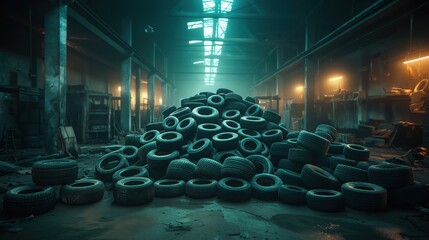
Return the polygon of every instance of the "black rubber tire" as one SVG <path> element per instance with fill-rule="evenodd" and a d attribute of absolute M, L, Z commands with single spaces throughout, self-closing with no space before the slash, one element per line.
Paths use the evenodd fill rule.
<path fill-rule="evenodd" d="M 245 113 L 247 109 L 247 106 L 243 103 L 238 101 L 234 101 L 228 102 L 226 100 L 226 104 L 224 106 L 224 111 L 234 109 L 239 111 L 241 116 L 243 116 Z"/>
<path fill-rule="evenodd" d="M 223 132 L 217 134 L 213 136 L 212 140 L 214 148 L 219 151 L 226 151 L 235 149 L 239 147 L 239 138 L 237 133 L 231 132 Z"/>
<path fill-rule="evenodd" d="M 280 201 L 287 204 L 296 205 L 305 205 L 306 203 L 306 197 L 307 189 L 298 186 L 290 185 L 285 184 L 285 185 L 280 186 L 279 190 L 278 191 L 278 197 L 279 201 Z"/>
<path fill-rule="evenodd" d="M 190 139 L 194 138 L 194 136 L 197 130 L 197 124 L 194 118 L 186 118 L 182 120 L 181 120 L 177 126 L 176 129 L 177 132 L 181 133 L 185 140 L 186 139 Z"/>
<path fill-rule="evenodd" d="M 185 103 L 184 103 L 183 107 L 187 107 L 190 108 L 191 112 L 192 111 L 196 108 L 198 107 L 205 106 L 205 104 L 201 102 L 194 101 L 190 101 Z"/>
<path fill-rule="evenodd" d="M 238 122 L 240 121 L 241 115 L 240 111 L 236 109 L 231 109 L 225 110 L 225 108 L 222 114 L 222 119 L 225 120 L 232 120 Z"/>
<path fill-rule="evenodd" d="M 315 154 L 322 155 L 326 155 L 330 145 L 330 141 L 313 133 L 303 130 L 301 130 L 297 140 L 298 145 L 304 148 L 314 152 Z"/>
<path fill-rule="evenodd" d="M 228 93 L 226 93 L 225 97 L 225 101 L 226 103 L 233 102 L 241 102 L 243 100 L 242 96 L 236 93 L 232 92 Z"/>
<path fill-rule="evenodd" d="M 183 136 L 181 133 L 174 131 L 170 131 L 168 132 L 164 132 L 158 135 L 156 138 L 157 149 L 163 151 L 171 151 L 180 149 L 184 141 Z"/>
<path fill-rule="evenodd" d="M 190 102 L 195 102 L 200 103 L 204 105 L 208 104 L 207 103 L 207 95 L 205 94 L 198 94 L 189 98 Z"/>
<path fill-rule="evenodd" d="M 315 134 L 322 137 L 326 139 L 331 143 L 333 142 L 333 139 L 329 133 L 317 131 L 316 130 Z"/>
<path fill-rule="evenodd" d="M 115 172 L 112 177 L 112 182 L 115 183 L 121 179 L 129 177 L 149 177 L 149 174 L 146 168 L 139 166 L 130 166 L 123 168 Z"/>
<path fill-rule="evenodd" d="M 278 165 L 278 161 L 281 159 L 288 159 L 289 157 L 289 149 L 293 148 L 292 147 L 291 145 L 285 142 L 276 142 L 271 145 L 270 152 L 271 159 L 272 161 L 277 163 L 276 166 Z"/>
<path fill-rule="evenodd" d="M 358 163 L 357 161 L 356 167 L 364 170 L 368 171 L 368 169 L 369 167 L 374 165 L 378 165 L 380 163 L 375 162 L 365 161 L 359 161 Z"/>
<path fill-rule="evenodd" d="M 251 195 L 251 188 L 250 183 L 242 179 L 233 177 L 225 177 L 227 178 L 222 178 L 218 183 L 217 193 L 219 198 L 225 201 L 232 202 L 243 202 L 249 200 Z"/>
<path fill-rule="evenodd" d="M 285 139 L 289 132 L 286 128 L 280 125 L 274 124 L 276 123 L 268 122 L 267 121 L 266 128 L 268 130 L 277 129 L 281 130 L 283 135 L 283 139 Z"/>
<path fill-rule="evenodd" d="M 344 210 L 344 201 L 343 194 L 340 192 L 334 190 L 326 189 L 315 189 L 307 191 L 306 196 L 306 200 L 307 206 L 315 210 L 325 212 L 338 212 Z"/>
<path fill-rule="evenodd" d="M 175 111 L 177 110 L 176 106 L 171 106 L 169 107 L 162 112 L 163 117 L 165 118 Z"/>
<path fill-rule="evenodd" d="M 219 88 L 218 90 L 217 88 L 216 94 L 220 94 L 221 93 L 225 94 L 233 92 L 232 90 L 225 88 Z"/>
<path fill-rule="evenodd" d="M 223 120 L 221 124 L 221 128 L 223 132 L 233 132 L 237 133 L 240 128 L 241 130 L 241 126 L 238 122 L 231 120 Z"/>
<path fill-rule="evenodd" d="M 213 145 L 211 140 L 207 138 L 203 138 L 194 142 L 190 145 L 189 146 L 187 152 L 192 160 L 196 160 L 197 161 L 202 158 L 211 158 L 213 154 Z"/>
<path fill-rule="evenodd" d="M 261 142 L 263 150 L 262 149 L 261 155 L 268 157 L 269 155 L 269 151 L 270 149 L 265 143 Z"/>
<path fill-rule="evenodd" d="M 197 128 L 196 138 L 199 139 L 205 138 L 212 139 L 213 136 L 217 134 L 222 132 L 222 130 L 220 126 L 216 124 L 212 123 L 205 123 L 198 125 Z"/>
<path fill-rule="evenodd" d="M 156 149 L 156 142 L 154 141 L 149 143 L 148 143 L 139 148 L 138 153 L 139 161 L 134 164 L 135 165 L 139 166 L 143 166 L 143 165 L 147 164 L 147 156 L 149 152 L 155 149 Z"/>
<path fill-rule="evenodd" d="M 53 209 L 57 201 L 57 197 L 55 189 L 51 187 L 38 186 L 34 185 L 25 185 L 23 186 L 15 187 L 5 193 L 3 203 L 3 210 L 7 215 L 16 216 L 20 216 L 39 215 L 43 213 L 47 212 Z"/>
<path fill-rule="evenodd" d="M 245 137 L 247 138 L 243 138 L 239 143 L 239 151 L 244 155 L 242 156 L 246 156 L 257 154 L 261 154 L 263 150 L 263 148 L 262 144 L 258 139 L 250 137 Z"/>
<path fill-rule="evenodd" d="M 263 111 L 262 107 L 258 104 L 254 104 L 249 107 L 248 108 L 245 113 L 245 116 L 255 116 L 262 117 L 263 113 Z"/>
<path fill-rule="evenodd" d="M 300 174 L 293 171 L 287 169 L 283 169 L 279 168 L 275 173 L 275 175 L 279 177 L 282 181 L 284 184 L 297 186 L 301 187 L 305 187 L 305 186 L 304 182 L 303 182 Z"/>
<path fill-rule="evenodd" d="M 334 175 L 341 183 L 350 182 L 368 182 L 368 172 L 359 168 L 351 166 L 340 164 L 338 164 L 335 169 L 334 174 Z"/>
<path fill-rule="evenodd" d="M 280 159 L 279 161 L 278 168 L 281 169 L 286 169 L 299 173 L 301 173 L 302 169 L 304 165 L 304 164 L 291 161 L 290 159 Z"/>
<path fill-rule="evenodd" d="M 254 130 L 259 130 L 264 129 L 266 125 L 266 121 L 264 118 L 256 116 L 242 116 L 240 119 L 240 126 L 243 128 Z"/>
<path fill-rule="evenodd" d="M 158 180 L 163 179 L 165 178 L 166 170 L 167 169 L 155 169 L 148 166 L 147 169 L 147 170 L 149 173 L 150 178 L 154 180 L 154 181 Z"/>
<path fill-rule="evenodd" d="M 148 123 L 145 127 L 145 131 L 149 131 L 154 130 L 163 131 L 164 129 L 162 123 L 163 122 L 155 122 L 151 123 Z"/>
<path fill-rule="evenodd" d="M 281 119 L 281 116 L 274 111 L 269 109 L 266 109 L 264 112 L 262 117 L 266 119 L 267 121 L 272 122 L 276 124 L 279 124 Z"/>
<path fill-rule="evenodd" d="M 161 179 L 163 180 L 159 180 L 155 181 L 154 186 L 155 196 L 159 198 L 171 198 L 180 196 L 185 194 L 185 181 L 181 180 L 173 179 Z"/>
<path fill-rule="evenodd" d="M 222 110 L 225 103 L 225 99 L 222 96 L 218 95 L 213 95 L 209 97 L 208 97 L 207 101 L 207 105 L 217 109 L 218 111 Z"/>
<path fill-rule="evenodd" d="M 203 199 L 215 197 L 217 194 L 217 187 L 218 183 L 216 180 L 212 179 L 191 179 L 186 183 L 185 190 L 185 194 L 189 197 L 199 199 Z"/>
<path fill-rule="evenodd" d="M 300 131 L 292 131 L 287 134 L 285 139 L 287 139 L 285 140 L 293 138 L 297 139 L 299 135 Z"/>
<path fill-rule="evenodd" d="M 274 167 L 272 163 L 269 158 L 262 155 L 256 154 L 252 155 L 245 157 L 249 160 L 254 164 L 255 168 L 255 174 L 265 173 L 269 173 L 270 174 L 274 173 Z"/>
<path fill-rule="evenodd" d="M 387 206 L 387 191 L 382 187 L 378 185 L 364 182 L 348 182 L 341 185 L 341 191 L 343 194 L 346 206 L 354 209 L 359 210 L 371 212 L 384 210 Z"/>
<path fill-rule="evenodd" d="M 389 194 L 388 199 L 390 205 L 394 207 L 402 208 L 406 208 L 410 209 L 415 207 L 416 205 L 420 205 L 425 206 L 428 200 L 428 189 L 426 185 L 419 182 L 414 182 L 414 184 L 407 186 L 394 190 Z"/>
<path fill-rule="evenodd" d="M 290 139 L 286 139 L 286 143 L 290 144 L 293 148 L 301 148 L 301 146 L 299 146 L 297 142 L 297 138 L 288 138 Z"/>
<path fill-rule="evenodd" d="M 78 165 L 76 160 L 66 159 L 57 159 L 55 160 L 43 160 L 35 162 L 32 167 L 32 179 L 35 184 L 40 185 L 58 185 L 70 183 L 74 182 L 77 178 L 78 174 Z"/>
<path fill-rule="evenodd" d="M 257 174 L 253 176 L 250 182 L 252 191 L 252 197 L 262 200 L 276 200 L 278 196 L 278 190 L 283 183 L 281 179 L 277 176 L 272 174 L 264 173 L 260 173 L 262 174 Z"/>
<path fill-rule="evenodd" d="M 69 205 L 82 205 L 94 203 L 101 201 L 104 195 L 104 187 L 105 187 L 103 182 L 95 179 L 80 179 L 71 184 L 63 185 L 61 187 L 59 196 L 62 202 Z"/>
<path fill-rule="evenodd" d="M 258 103 L 257 99 L 253 97 L 247 96 L 245 99 L 245 100 L 254 104 L 258 104 Z"/>
<path fill-rule="evenodd" d="M 154 183 L 152 179 L 144 177 L 131 177 L 122 179 L 115 183 L 113 190 L 114 201 L 119 204 L 132 206 L 145 204 L 153 200 L 154 196 Z"/>
<path fill-rule="evenodd" d="M 319 124 L 316 128 L 316 132 L 325 132 L 329 134 L 333 140 L 334 141 L 335 141 L 337 133 L 337 130 L 332 126 L 325 124 Z"/>
<path fill-rule="evenodd" d="M 329 168 L 333 171 L 335 170 L 337 165 L 340 164 L 351 166 L 356 166 L 356 161 L 349 159 L 348 159 L 343 156 L 339 155 L 340 156 L 332 156 L 328 157 L 329 164 Z"/>
<path fill-rule="evenodd" d="M 328 172 L 316 166 L 309 164 L 305 164 L 301 172 L 301 178 L 303 181 L 308 190 L 315 189 L 328 189 L 337 190 L 340 188 L 340 184 L 337 178 Z"/>
<path fill-rule="evenodd" d="M 180 108 L 170 114 L 170 116 L 174 116 L 180 120 L 180 121 L 191 116 L 191 109 L 188 107 L 184 107 Z"/>
<path fill-rule="evenodd" d="M 197 124 L 208 123 L 215 123 L 215 124 L 219 123 L 219 113 L 217 109 L 209 106 L 201 106 L 192 110 L 192 114 L 191 116 L 196 120 Z"/>
<path fill-rule="evenodd" d="M 263 142 L 270 148 L 273 143 L 278 142 L 282 142 L 283 140 L 283 134 L 281 130 L 277 129 L 271 129 L 273 130 L 268 130 L 263 132 L 261 136 Z"/>
<path fill-rule="evenodd" d="M 316 162 L 317 157 L 318 156 L 313 154 L 310 150 L 298 148 L 289 148 L 288 159 L 289 159 L 294 162 L 302 164 L 311 164 Z"/>
<path fill-rule="evenodd" d="M 343 153 L 345 157 L 353 160 L 360 161 L 368 161 L 370 154 L 370 153 L 369 149 L 364 146 L 356 144 L 348 144 L 344 146 L 344 148 Z"/>
<path fill-rule="evenodd" d="M 241 157 L 227 157 L 223 163 L 221 170 L 222 177 L 236 177 L 241 178 L 245 180 L 249 180 L 254 174 L 255 167 L 253 163 L 249 160 L 245 158 Z"/>
<path fill-rule="evenodd" d="M 221 172 L 222 164 L 212 159 L 208 158 L 201 158 L 196 165 L 195 175 L 200 178 L 202 178 L 202 177 L 211 179 L 220 180 L 221 178 Z"/>
<path fill-rule="evenodd" d="M 140 144 L 143 146 L 151 142 L 155 141 L 156 137 L 161 133 L 157 130 L 151 130 L 142 134 L 139 139 Z"/>
<path fill-rule="evenodd" d="M 167 168 L 171 161 L 178 158 L 180 154 L 177 150 L 171 151 L 165 152 L 167 151 L 161 151 L 157 149 L 152 149 L 147 155 L 147 160 L 148 164 L 152 169 L 157 170 L 161 170 L 165 172 Z"/>
<path fill-rule="evenodd" d="M 124 146 L 119 152 L 124 156 L 130 165 L 133 164 L 139 160 L 138 152 L 138 148 L 134 146 Z"/>
<path fill-rule="evenodd" d="M 247 137 L 254 138 L 260 140 L 261 140 L 261 134 L 258 132 L 257 131 L 243 128 L 240 128 L 237 133 L 239 137 L 240 141 L 241 140 L 245 138 L 249 138 Z"/>
<path fill-rule="evenodd" d="M 177 117 L 173 116 L 166 116 L 168 117 L 164 118 L 162 122 L 164 130 L 167 131 L 175 131 L 177 126 L 179 122 L 179 119 Z"/>
<path fill-rule="evenodd" d="M 141 134 L 128 134 L 125 136 L 124 143 L 125 145 L 130 146 L 141 147 L 143 145 L 140 141 Z"/>
<path fill-rule="evenodd" d="M 407 166 L 403 165 L 391 164 L 381 164 L 377 165 L 374 165 L 368 168 L 368 176 L 369 182 L 379 185 L 389 190 L 392 189 L 396 189 L 404 187 L 408 185 L 412 185 L 414 181 L 413 172 L 411 168 Z"/>
<path fill-rule="evenodd" d="M 111 182 L 112 180 L 112 175 L 117 171 L 121 169 L 129 166 L 128 162 L 122 154 L 116 153 L 110 153 L 101 157 L 97 162 L 95 166 L 95 173 L 94 173 L 96 178 L 104 182 Z"/>
<path fill-rule="evenodd" d="M 166 178 L 173 179 L 178 179 L 182 180 L 187 181 L 193 178 L 196 170 L 196 165 L 187 159 L 174 159 L 176 160 L 172 160 L 168 166 L 166 173 Z"/>
<path fill-rule="evenodd" d="M 346 144 L 339 142 L 331 142 L 330 146 L 328 150 L 328 154 L 343 154 L 344 150 L 344 148 Z"/>
<path fill-rule="evenodd" d="M 225 160 L 227 158 L 233 156 L 243 157 L 243 155 L 239 152 L 241 151 L 235 150 L 231 150 L 229 151 L 222 151 L 218 152 L 213 155 L 213 159 L 218 162 L 222 164 Z"/>

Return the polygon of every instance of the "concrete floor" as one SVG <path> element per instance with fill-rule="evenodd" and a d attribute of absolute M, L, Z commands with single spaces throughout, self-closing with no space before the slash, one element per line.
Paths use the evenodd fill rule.
<path fill-rule="evenodd" d="M 342 213 L 323 213 L 312 210 L 304 206 L 293 206 L 275 202 L 258 201 L 253 199 L 245 203 L 232 203 L 224 202 L 216 198 L 201 200 L 191 199 L 184 196 L 170 199 L 155 198 L 152 202 L 146 205 L 134 207 L 121 206 L 113 203 L 112 191 L 107 188 L 102 201 L 91 205 L 79 206 L 71 206 L 58 202 L 54 210 L 42 215 L 28 218 L 14 219 L 0 214 L 0 240 L 35 239 L 172 239 L 330 239 L 334 240 L 345 239 L 429 239 L 429 221 L 422 219 L 422 214 L 413 210 L 390 210 L 378 213 L 365 213 L 346 208 Z M 9 174 L 0 177 L 0 187 L 11 188 L 16 185 L 31 183 L 30 167 L 24 167 L 20 173 Z M 93 172 L 93 165 L 99 155 L 87 155 L 79 160 L 80 176 L 91 176 Z M 418 172 L 419 178 L 426 179 L 429 175 L 426 169 Z M 0 197 L 2 204 L 4 192 Z M 371 151 L 375 157 L 377 151 Z"/>

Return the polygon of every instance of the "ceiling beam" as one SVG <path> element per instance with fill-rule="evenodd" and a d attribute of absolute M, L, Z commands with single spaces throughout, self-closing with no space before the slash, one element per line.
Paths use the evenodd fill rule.
<path fill-rule="evenodd" d="M 281 15 L 270 14 L 264 15 L 255 14 L 241 13 L 232 12 L 228 13 L 207 13 L 195 12 L 177 11 L 177 12 L 161 14 L 159 17 L 164 18 L 184 18 L 195 19 L 212 18 L 216 19 L 221 18 L 235 19 L 250 20 L 271 20 L 269 21 L 276 20 L 293 20 L 301 17 L 297 15 L 291 15 L 287 14 Z"/>

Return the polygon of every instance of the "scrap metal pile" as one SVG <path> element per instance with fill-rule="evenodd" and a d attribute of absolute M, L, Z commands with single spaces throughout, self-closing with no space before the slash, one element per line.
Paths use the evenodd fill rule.
<path fill-rule="evenodd" d="M 204 92 L 181 101 L 181 108 L 172 106 L 163 112 L 163 121 L 148 124 L 143 135 L 130 134 L 126 136 L 125 146 L 108 146 L 112 151 L 98 159 L 95 168 L 95 179 L 77 179 L 77 162 L 73 160 L 47 160 L 34 163 L 32 175 L 35 186 L 24 186 L 13 189 L 6 193 L 4 201 L 4 211 L 11 214 L 37 214 L 45 212 L 53 208 L 56 201 L 55 192 L 51 185 L 62 185 L 59 198 L 66 204 L 76 205 L 92 203 L 102 200 L 105 189 L 103 182 L 113 182 L 113 196 L 116 203 L 126 205 L 141 205 L 152 201 L 154 197 L 165 198 L 185 195 L 191 198 L 211 198 L 216 196 L 222 201 L 242 202 L 252 198 L 274 201 L 278 200 L 286 204 L 305 205 L 319 211 L 331 212 L 340 211 L 347 207 L 364 211 L 379 211 L 391 207 L 413 207 L 427 202 L 427 187 L 423 184 L 414 182 L 412 169 L 408 166 L 386 163 L 369 162 L 370 152 L 365 146 L 335 142 L 337 132 L 335 128 L 324 124 L 318 125 L 314 133 L 303 130 L 290 132 L 280 123 L 281 118 L 276 112 L 264 109 L 251 97 L 244 98 L 230 90 L 221 88 L 216 93 Z"/>

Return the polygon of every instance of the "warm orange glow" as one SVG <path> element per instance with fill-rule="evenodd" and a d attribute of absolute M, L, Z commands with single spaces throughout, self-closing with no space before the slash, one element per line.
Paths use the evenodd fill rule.
<path fill-rule="evenodd" d="M 422 57 L 406 61 L 402 62 L 405 64 L 407 64 L 423 60 L 428 59 L 429 59 L 429 56 L 426 56 Z"/>
<path fill-rule="evenodd" d="M 337 77 L 330 78 L 329 81 L 335 81 L 340 80 L 344 77 L 340 76 L 335 76 Z"/>
<path fill-rule="evenodd" d="M 118 86 L 118 91 L 121 92 L 121 86 Z"/>
<path fill-rule="evenodd" d="M 304 88 L 303 86 L 298 86 L 294 89 L 298 92 L 302 92 Z"/>

